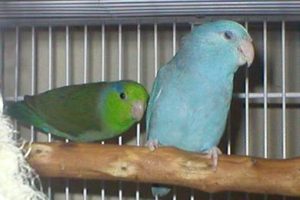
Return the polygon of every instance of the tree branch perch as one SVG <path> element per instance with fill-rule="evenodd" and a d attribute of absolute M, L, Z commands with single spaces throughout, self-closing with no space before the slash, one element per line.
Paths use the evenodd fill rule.
<path fill-rule="evenodd" d="M 217 170 L 213 171 L 211 165 L 211 161 L 201 154 L 182 151 L 174 148 L 161 147 L 152 152 L 147 148 L 143 147 L 91 144 L 67 143 L 34 143 L 31 147 L 31 152 L 28 158 L 29 163 L 34 167 L 41 176 L 48 177 L 80 178 L 87 179 L 118 180 L 135 181 L 151 183 L 156 183 L 169 184 L 189 187 L 208 192 L 231 191 L 237 191 L 276 194 L 292 196 L 300 196 L 300 158 L 281 160 L 265 159 L 233 155 L 229 156 L 225 155 L 220 156 Z"/>

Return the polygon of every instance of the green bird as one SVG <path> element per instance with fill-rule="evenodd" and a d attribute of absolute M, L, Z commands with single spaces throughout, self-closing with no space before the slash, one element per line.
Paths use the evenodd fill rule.
<path fill-rule="evenodd" d="M 69 139 L 75 141 L 84 142 L 109 139 L 119 135 L 126 131 L 133 125 L 142 119 L 146 106 L 148 98 L 148 93 L 144 87 L 136 82 L 123 80 L 124 81 L 106 82 L 101 82 L 67 86 L 50 90 L 40 94 L 32 96 L 25 96 L 24 100 L 16 102 L 7 102 L 5 110 L 6 114 L 26 124 L 32 125 L 46 133 L 51 133 L 57 136 Z"/>

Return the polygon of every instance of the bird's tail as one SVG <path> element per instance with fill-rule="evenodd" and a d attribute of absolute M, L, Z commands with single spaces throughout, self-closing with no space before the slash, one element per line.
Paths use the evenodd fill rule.
<path fill-rule="evenodd" d="M 151 189 L 152 193 L 154 197 L 156 196 L 161 197 L 166 195 L 170 192 L 171 188 L 165 187 L 161 186 L 163 185 L 154 184 Z"/>
<path fill-rule="evenodd" d="M 27 124 L 31 124 L 34 122 L 35 122 L 39 121 L 38 116 L 26 105 L 24 101 L 15 102 L 9 101 L 7 102 L 5 102 L 4 113 L 5 114 L 9 116 Z"/>

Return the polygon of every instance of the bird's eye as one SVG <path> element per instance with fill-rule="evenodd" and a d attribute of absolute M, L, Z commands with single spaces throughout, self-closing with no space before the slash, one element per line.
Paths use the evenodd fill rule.
<path fill-rule="evenodd" d="M 233 38 L 233 33 L 230 31 L 225 31 L 224 34 L 225 39 L 230 40 Z"/>
<path fill-rule="evenodd" d="M 126 95 L 123 91 L 121 94 L 120 92 L 120 98 L 124 100 L 125 98 L 126 100 Z"/>

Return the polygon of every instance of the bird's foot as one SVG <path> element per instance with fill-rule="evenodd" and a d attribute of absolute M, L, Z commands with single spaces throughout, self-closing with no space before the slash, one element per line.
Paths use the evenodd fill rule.
<path fill-rule="evenodd" d="M 212 167 L 213 171 L 216 171 L 218 163 L 218 156 L 222 154 L 221 150 L 217 147 L 215 147 L 217 146 L 213 147 L 207 151 L 206 150 L 207 156 L 208 157 L 206 158 L 211 159 L 212 163 Z"/>
<path fill-rule="evenodd" d="M 157 139 L 153 139 L 155 140 L 148 140 L 146 144 L 146 146 L 151 150 L 149 151 L 153 151 L 158 148 L 159 144 Z"/>

